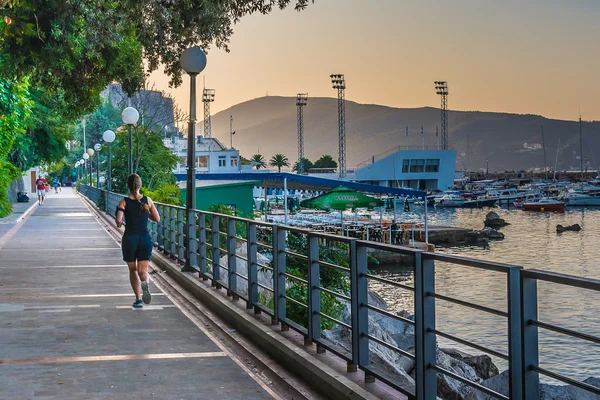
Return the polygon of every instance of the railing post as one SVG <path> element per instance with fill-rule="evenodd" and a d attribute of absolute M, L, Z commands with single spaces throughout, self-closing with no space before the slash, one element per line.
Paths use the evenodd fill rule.
<path fill-rule="evenodd" d="M 198 216 L 199 230 L 199 263 L 200 275 L 203 280 L 207 280 L 207 250 L 206 227 L 206 214 L 201 212 Z"/>
<path fill-rule="evenodd" d="M 185 254 L 186 260 L 185 264 L 180 271 L 185 272 L 191 272 L 194 270 L 192 267 L 198 267 L 198 243 L 196 239 L 196 233 L 197 229 L 196 220 L 196 212 L 192 210 L 186 210 L 187 216 L 186 220 L 187 226 L 186 233 L 187 231 L 186 250 Z"/>
<path fill-rule="evenodd" d="M 248 300 L 246 307 L 248 309 L 252 309 L 254 305 L 258 302 L 258 284 L 257 286 L 258 278 L 257 253 L 257 226 L 248 220 L 247 225 L 247 259 L 248 293 L 247 292 Z"/>
<path fill-rule="evenodd" d="M 218 289 L 222 286 L 218 282 L 220 279 L 220 238 L 219 217 L 215 215 L 212 215 L 211 223 L 212 237 L 212 281 L 212 285 Z"/>
<path fill-rule="evenodd" d="M 530 367 L 539 365 L 538 344 L 538 330 L 537 326 L 533 325 L 532 321 L 537 320 L 538 314 L 537 283 L 537 279 L 521 276 L 521 288 L 522 319 L 521 323 L 522 337 L 522 364 L 521 368 L 523 389 L 523 399 L 528 400 L 536 400 L 540 398 L 539 387 L 539 374 Z"/>
<path fill-rule="evenodd" d="M 308 295 L 308 299 L 307 303 L 308 307 L 308 335 L 305 341 L 305 345 L 313 344 L 312 343 L 314 339 L 320 339 L 321 335 L 321 318 L 319 313 L 321 310 L 320 289 L 320 278 L 319 251 L 318 238 L 309 233 L 308 236 L 308 258 L 307 262 L 308 272 L 308 286 L 307 291 Z"/>
<path fill-rule="evenodd" d="M 164 227 L 164 215 L 163 206 L 161 205 L 157 205 L 157 210 L 160 216 L 160 221 L 157 225 L 157 239 L 158 247 L 160 250 L 164 250 L 165 246 Z"/>
<path fill-rule="evenodd" d="M 178 252 L 178 258 L 180 262 L 184 262 L 187 258 L 186 251 L 189 245 L 188 243 L 186 246 L 185 239 L 186 235 L 184 234 L 185 228 L 184 215 L 184 210 L 180 209 L 177 209 L 177 232 L 178 238 L 177 242 Z M 187 217 L 185 220 L 188 220 Z"/>
<path fill-rule="evenodd" d="M 415 346 L 416 368 L 416 398 L 420 400 L 435 400 L 437 396 L 437 376 L 436 372 L 432 367 L 436 362 L 436 336 L 434 332 L 435 328 L 435 298 L 431 295 L 435 293 L 435 269 L 433 260 L 424 259 L 422 251 L 414 252 L 415 270 Z"/>
<path fill-rule="evenodd" d="M 164 254 L 168 255 L 169 254 L 170 244 L 169 246 L 170 238 L 168 229 L 169 225 L 168 209 L 167 207 L 163 205 L 162 210 L 162 214 L 161 219 L 162 223 L 163 235 L 163 250 Z"/>
<path fill-rule="evenodd" d="M 233 300 L 238 300 L 239 298 L 237 294 L 237 278 L 236 259 L 237 261 L 236 252 L 236 220 L 232 218 L 227 218 L 227 242 L 228 264 L 228 287 L 227 294 L 233 297 Z"/>
<path fill-rule="evenodd" d="M 368 326 L 368 289 L 367 266 L 367 248 L 359 244 L 355 241 L 351 241 L 350 246 L 351 310 L 352 338 L 352 362 L 348 366 L 348 372 L 352 372 L 357 371 L 358 366 L 369 366 L 369 349 Z"/>
<path fill-rule="evenodd" d="M 178 254 L 177 243 L 177 223 L 175 213 L 176 211 L 174 207 L 169 207 L 170 223 L 170 250 L 171 258 L 176 258 Z"/>
<path fill-rule="evenodd" d="M 523 395 L 522 352 L 522 347 L 521 336 L 522 332 L 521 303 L 521 284 L 520 279 L 521 267 L 511 267 L 508 272 L 507 277 L 507 293 L 508 301 L 507 305 L 508 313 L 508 344 L 509 366 L 509 396 L 511 400 L 521 400 Z"/>
<path fill-rule="evenodd" d="M 273 274 L 274 304 L 274 315 L 272 321 L 274 325 L 278 321 L 282 323 L 282 329 L 287 329 L 284 321 L 286 320 L 286 289 L 285 285 L 286 279 L 285 275 L 286 271 L 286 231 L 281 227 L 274 225 L 273 228 L 273 265 L 274 269 Z"/>

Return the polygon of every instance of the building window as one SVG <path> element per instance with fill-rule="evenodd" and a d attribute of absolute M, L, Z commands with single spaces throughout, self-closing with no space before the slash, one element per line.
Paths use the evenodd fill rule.
<path fill-rule="evenodd" d="M 414 159 L 410 161 L 410 171 L 411 173 L 415 173 L 424 172 L 425 159 Z"/>
<path fill-rule="evenodd" d="M 427 159 L 426 162 L 425 172 L 439 172 L 439 159 Z"/>
<path fill-rule="evenodd" d="M 197 156 L 196 159 L 196 167 L 199 168 L 208 168 L 209 156 Z"/>
<path fill-rule="evenodd" d="M 409 161 L 411 160 L 405 159 L 404 158 L 402 165 L 402 173 L 408 173 L 409 171 Z"/>
<path fill-rule="evenodd" d="M 238 161 L 237 157 L 231 157 L 230 162 L 230 166 L 233 167 L 237 167 L 238 165 Z"/>
<path fill-rule="evenodd" d="M 226 167 L 226 156 L 219 156 L 218 159 L 218 166 L 221 167 Z"/>

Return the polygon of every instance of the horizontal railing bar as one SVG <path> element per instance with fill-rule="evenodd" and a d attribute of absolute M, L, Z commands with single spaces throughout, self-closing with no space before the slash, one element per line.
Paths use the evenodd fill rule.
<path fill-rule="evenodd" d="M 367 334 L 365 336 L 374 341 L 386 347 L 403 355 L 404 356 L 414 360 L 416 359 L 415 355 L 412 354 L 393 345 L 382 340 L 371 335 Z"/>
<path fill-rule="evenodd" d="M 494 350 L 488 348 L 465 340 L 457 337 L 453 335 L 445 333 L 441 331 L 433 329 L 433 332 L 437 335 L 441 336 L 456 342 L 479 350 L 505 360 L 509 360 L 508 356 L 504 354 Z"/>
<path fill-rule="evenodd" d="M 207 231 L 209 232 L 212 232 L 212 229 L 207 227 L 201 227 L 198 229 Z"/>
<path fill-rule="evenodd" d="M 423 253 L 423 250 L 415 249 L 409 247 L 403 246 L 393 245 L 384 243 L 374 242 L 363 240 L 358 240 L 357 243 L 358 246 L 372 249 L 385 251 L 388 252 L 414 256 L 417 253 Z"/>
<path fill-rule="evenodd" d="M 515 268 L 518 269 L 523 269 L 520 267 L 508 264 L 491 262 L 482 260 L 473 259 L 447 254 L 439 253 L 423 252 L 423 258 L 426 259 L 435 260 L 464 266 L 477 268 L 499 272 L 506 273 L 511 269 Z"/>
<path fill-rule="evenodd" d="M 288 255 L 304 259 L 304 260 L 308 260 L 308 257 L 305 255 L 297 253 L 292 251 L 286 250 L 284 250 L 284 253 Z"/>
<path fill-rule="evenodd" d="M 228 254 L 228 251 L 226 249 L 219 247 L 218 248 L 222 254 Z"/>
<path fill-rule="evenodd" d="M 320 266 L 321 265 L 329 267 L 340 270 L 346 272 L 350 272 L 350 269 L 345 267 L 340 266 L 332 263 L 326 262 L 328 261 L 319 260 L 318 262 Z"/>
<path fill-rule="evenodd" d="M 235 235 L 235 238 L 242 241 L 247 242 L 247 238 L 242 237 Z"/>
<path fill-rule="evenodd" d="M 565 328 L 546 323 L 539 321 L 534 320 L 530 320 L 531 324 L 539 327 L 559 333 L 592 342 L 600 344 L 600 338 L 598 337 L 575 331 Z"/>
<path fill-rule="evenodd" d="M 284 275 L 289 278 L 296 281 L 300 282 L 307 285 L 308 283 L 308 281 L 304 279 L 288 273 L 285 273 Z"/>
<path fill-rule="evenodd" d="M 255 308 L 256 307 L 266 314 L 270 316 L 272 316 L 274 315 L 274 311 L 270 309 L 266 306 L 262 304 L 257 302 L 252 304 Z"/>
<path fill-rule="evenodd" d="M 248 277 L 244 275 L 239 273 L 237 271 L 232 273 L 234 275 L 236 275 L 246 280 L 250 280 L 249 279 Z"/>
<path fill-rule="evenodd" d="M 320 286 L 315 288 L 323 292 L 328 293 L 334 296 L 345 300 L 349 302 L 351 299 L 350 297 L 334 291 L 327 289 L 323 287 Z"/>
<path fill-rule="evenodd" d="M 412 287 L 393 281 L 373 275 L 369 274 L 362 274 L 362 275 L 379 282 L 384 283 L 404 289 L 410 291 L 414 292 L 415 291 L 414 287 Z"/>
<path fill-rule="evenodd" d="M 386 374 L 381 373 L 373 369 L 368 366 L 359 365 L 359 368 L 364 371 L 367 372 L 374 377 L 382 382 L 395 389 L 406 396 L 411 400 L 415 400 L 416 398 L 414 393 L 412 393 L 398 385 L 396 379 Z"/>
<path fill-rule="evenodd" d="M 600 388 L 572 379 L 537 366 L 531 365 L 530 368 L 535 371 L 549 377 L 563 382 L 580 388 L 591 392 L 595 394 L 600 395 Z"/>
<path fill-rule="evenodd" d="M 563 274 L 532 269 L 522 270 L 522 278 L 533 278 L 539 280 L 561 284 L 575 287 L 597 291 L 600 291 L 600 280 L 593 279 L 569 275 Z"/>
<path fill-rule="evenodd" d="M 287 325 L 293 330 L 297 332 L 306 337 L 308 335 L 308 331 L 307 328 L 293 321 L 286 318 L 282 320 L 279 321 Z"/>
<path fill-rule="evenodd" d="M 221 264 L 219 264 L 219 267 L 228 271 L 229 271 L 229 268 Z"/>
<path fill-rule="evenodd" d="M 328 340 L 321 338 L 313 338 L 313 341 L 327 349 L 331 353 L 344 360 L 349 362 L 352 361 L 351 354 L 345 351 Z"/>
<path fill-rule="evenodd" d="M 442 300 L 456 304 L 475 309 L 492 314 L 508 318 L 508 313 L 483 306 L 462 300 L 439 294 L 440 293 L 427 293 L 427 295 L 431 295 L 436 298 Z"/>
<path fill-rule="evenodd" d="M 436 365 L 430 365 L 429 367 L 440 373 L 441 373 L 476 389 L 482 392 L 497 398 L 505 400 L 510 400 L 510 398 L 492 390 L 477 383 L 469 380 L 459 375 L 440 367 Z"/>
<path fill-rule="evenodd" d="M 269 291 L 274 293 L 274 290 L 273 289 L 258 282 L 256 282 L 257 285 L 262 288 Z"/>
<path fill-rule="evenodd" d="M 258 267 L 273 271 L 274 271 L 273 267 L 270 267 L 268 266 L 257 262 L 256 264 Z"/>
<path fill-rule="evenodd" d="M 265 244 L 261 242 L 256 242 L 256 245 L 270 250 L 273 250 L 273 247 L 271 245 Z"/>
<path fill-rule="evenodd" d="M 247 261 L 248 261 L 247 258 L 242 256 L 238 254 L 234 254 L 235 257 L 242 260 Z"/>
<path fill-rule="evenodd" d="M 328 315 L 323 313 L 324 312 L 317 311 L 316 313 L 329 320 L 335 323 L 348 329 L 352 329 L 352 326 L 347 324 L 332 317 Z"/>
<path fill-rule="evenodd" d="M 286 295 L 285 298 L 295 304 L 302 307 L 307 308 L 308 308 L 308 305 L 307 305 L 292 298 Z"/>
<path fill-rule="evenodd" d="M 415 322 L 411 320 L 392 313 L 369 304 L 365 305 L 366 304 L 361 304 L 361 306 L 365 306 L 369 309 L 386 316 L 403 322 L 413 326 L 415 325 Z"/>

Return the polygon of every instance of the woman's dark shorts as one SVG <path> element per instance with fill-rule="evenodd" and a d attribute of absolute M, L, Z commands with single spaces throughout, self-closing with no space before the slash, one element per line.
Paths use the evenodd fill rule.
<path fill-rule="evenodd" d="M 146 232 L 141 234 L 125 234 L 122 239 L 122 248 L 123 260 L 126 262 L 133 262 L 150 260 L 153 246 L 152 240 L 149 233 Z"/>

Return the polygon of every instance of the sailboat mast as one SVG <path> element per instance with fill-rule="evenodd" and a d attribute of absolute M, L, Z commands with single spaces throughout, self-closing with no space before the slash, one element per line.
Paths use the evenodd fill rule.
<path fill-rule="evenodd" d="M 545 179 L 547 182 L 548 178 L 548 173 L 546 157 L 545 137 L 544 136 L 544 128 L 542 124 L 541 126 L 542 144 L 543 147 L 544 163 Z"/>
<path fill-rule="evenodd" d="M 553 180 L 556 180 L 556 172 L 557 168 L 558 158 L 560 147 L 560 136 L 559 138 L 557 148 L 555 163 L 554 170 Z"/>
<path fill-rule="evenodd" d="M 584 175 L 583 156 L 583 148 L 582 129 L 582 120 L 580 115 L 579 120 L 579 124 L 580 144 L 580 163 L 581 175 L 581 179 L 582 185 L 584 180 Z"/>

